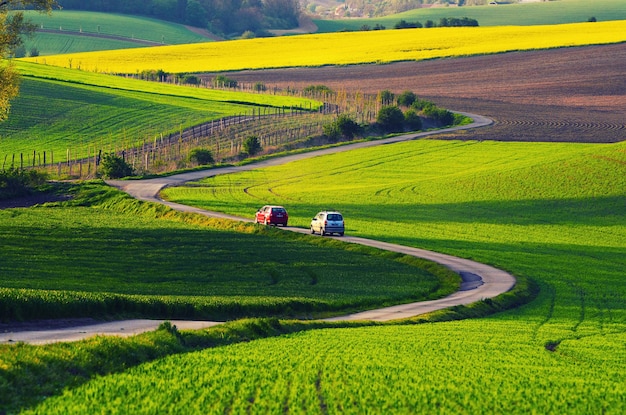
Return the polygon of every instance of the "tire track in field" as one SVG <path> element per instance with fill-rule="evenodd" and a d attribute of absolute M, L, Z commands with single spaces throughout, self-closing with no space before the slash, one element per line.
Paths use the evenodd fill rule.
<path fill-rule="evenodd" d="M 326 319 L 326 321 L 358 320 L 387 321 L 403 319 L 434 311 L 459 305 L 465 305 L 497 296 L 510 290 L 515 286 L 516 280 L 512 275 L 502 270 L 470 260 L 426 250 L 352 236 L 334 237 L 344 242 L 359 244 L 423 258 L 440 264 L 459 274 L 463 281 L 459 291 L 441 299 L 399 305 Z M 268 160 L 242 166 L 234 166 L 184 173 L 167 177 L 132 181 L 108 181 L 107 183 L 128 193 L 139 200 L 160 203 L 179 211 L 200 214 L 211 217 L 248 222 L 253 220 L 166 201 L 159 197 L 159 192 L 167 186 L 179 186 L 187 182 L 209 177 L 279 165 L 307 158 L 411 140 L 443 133 L 489 126 L 493 121 L 480 115 L 461 113 L 475 120 L 471 124 L 415 134 L 409 134 L 376 141 L 361 142 Z M 34 344 L 41 344 L 65 341 L 75 341 L 98 334 L 116 335 L 120 336 L 137 334 L 156 329 L 164 320 L 127 320 L 107 323 L 105 331 L 102 324 L 93 326 L 88 330 L 83 327 L 77 327 L 48 331 L 29 331 L 14 333 L 0 333 L 0 343 L 21 341 Z M 201 322 L 171 321 L 180 329 L 199 329 L 216 325 L 222 322 Z M 310 233 L 309 229 L 286 227 L 285 230 L 306 234 Z"/>

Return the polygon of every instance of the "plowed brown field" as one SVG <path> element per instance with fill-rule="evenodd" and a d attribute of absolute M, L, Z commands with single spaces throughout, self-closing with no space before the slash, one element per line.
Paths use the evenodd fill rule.
<path fill-rule="evenodd" d="M 302 68 L 234 72 L 227 75 L 243 83 L 262 82 L 269 86 L 301 88 L 305 86 L 323 84 L 335 90 L 342 88 L 369 93 L 387 89 L 397 93 L 408 90 L 449 109 L 472 112 L 487 116 L 497 121 L 493 127 L 448 136 L 449 138 L 514 141 L 607 142 L 626 141 L 626 44 L 569 48 L 417 62 L 406 62 L 384 65 L 369 65 L 338 67 Z"/>

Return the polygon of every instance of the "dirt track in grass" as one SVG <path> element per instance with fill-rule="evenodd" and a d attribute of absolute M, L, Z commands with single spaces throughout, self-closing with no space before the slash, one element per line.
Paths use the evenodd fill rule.
<path fill-rule="evenodd" d="M 228 76 L 243 83 L 263 82 L 269 87 L 294 87 L 298 89 L 311 85 L 325 85 L 335 90 L 343 89 L 373 93 L 387 89 L 397 93 L 407 90 L 415 92 L 419 97 L 433 101 L 439 105 L 450 109 L 482 114 L 495 120 L 495 125 L 490 128 L 448 135 L 444 138 L 513 141 L 590 142 L 614 142 L 626 140 L 626 43 L 612 45 L 557 49 L 415 62 L 405 62 L 383 65 L 367 65 L 335 67 L 278 69 L 274 70 L 231 72 Z"/>

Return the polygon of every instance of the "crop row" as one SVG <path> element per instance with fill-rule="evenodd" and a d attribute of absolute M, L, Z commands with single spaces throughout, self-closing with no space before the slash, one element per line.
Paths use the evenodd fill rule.
<path fill-rule="evenodd" d="M 69 37 L 73 33 L 88 33 L 106 36 L 113 36 L 152 41 L 157 43 L 174 44 L 192 43 L 202 41 L 206 43 L 209 39 L 192 31 L 181 25 L 171 23 L 143 17 L 107 13 L 55 10 L 51 15 L 45 15 L 35 12 L 26 12 L 26 16 L 40 29 L 53 30 L 65 33 L 64 37 Z M 36 34 L 35 39 L 41 35 Z"/>
<path fill-rule="evenodd" d="M 527 339 L 536 322 L 518 323 L 485 320 L 432 325 L 321 330 L 171 357 L 134 368 L 124 373 L 96 379 L 57 398 L 50 399 L 31 413 L 202 413 L 209 414 L 226 413 L 364 413 L 370 408 L 387 413 L 606 413 L 617 414 L 625 408 L 624 385 L 619 383 L 622 360 L 613 348 L 623 347 L 625 334 L 602 336 L 605 348 L 613 350 L 608 356 L 593 348 L 581 361 L 566 353 L 550 353 L 542 345 L 529 343 Z M 590 346 L 600 337 L 590 337 L 571 343 Z"/>

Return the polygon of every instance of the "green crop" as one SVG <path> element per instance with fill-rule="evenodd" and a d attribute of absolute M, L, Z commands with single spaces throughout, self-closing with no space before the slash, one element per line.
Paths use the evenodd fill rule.
<path fill-rule="evenodd" d="M 153 42 L 157 44 L 180 44 L 212 41 L 208 38 L 195 33 L 182 25 L 144 17 L 96 12 L 56 10 L 49 15 L 44 15 L 34 12 L 26 12 L 26 17 L 40 29 L 47 30 L 53 32 L 36 32 L 33 37 L 25 40 L 26 51 L 29 52 L 32 47 L 36 47 L 41 56 L 53 54 L 140 47 L 145 46 L 132 40 L 141 40 Z M 92 35 L 102 36 L 99 38 Z M 88 34 L 93 36 L 84 36 Z"/>
<path fill-rule="evenodd" d="M 449 7 L 420 8 L 389 16 L 364 19 L 357 18 L 328 20 L 315 20 L 319 32 L 333 32 L 347 30 L 359 30 L 365 25 L 373 28 L 377 23 L 391 30 L 401 20 L 424 23 L 429 20 L 437 24 L 443 18 L 454 18 L 469 17 L 477 20 L 480 26 L 537 25 L 550 25 L 583 22 L 587 21 L 590 17 L 595 17 L 598 21 L 619 20 L 626 20 L 626 11 L 621 0 L 562 0 L 557 2 L 539 2 L 523 4 L 510 4 L 502 3 L 496 6 L 490 5 L 457 8 Z"/>
<path fill-rule="evenodd" d="M 180 198 L 206 208 L 248 215 L 253 199 L 286 205 L 294 224 L 306 227 L 312 211 L 325 206 L 343 211 L 348 233 L 441 251 L 486 262 L 534 280 L 541 286 L 538 298 L 526 306 L 482 320 L 428 325 L 318 332 L 206 352 L 176 360 L 165 360 L 143 370 L 166 379 L 195 379 L 209 397 L 216 390 L 225 394 L 220 407 L 202 406 L 204 395 L 196 395 L 197 412 L 217 413 L 226 407 L 234 411 L 271 411 L 269 402 L 278 401 L 295 412 L 330 413 L 361 413 L 367 408 L 384 413 L 623 413 L 626 407 L 623 371 L 626 353 L 626 293 L 623 282 L 626 254 L 626 144 L 605 145 L 434 141 L 424 140 L 322 157 L 203 181 L 205 188 L 167 190 L 168 199 Z M 64 398 L 69 409 L 88 391 L 103 394 L 101 410 L 120 383 L 135 400 L 160 396 L 161 384 L 144 393 L 148 374 L 135 377 L 124 375 L 89 384 Z M 204 384 L 204 375 L 217 364 L 225 375 L 212 383 Z M 245 379 L 238 368 L 251 366 L 258 369 Z M 196 358 L 201 360 L 195 372 L 183 374 L 181 368 L 192 367 Z M 172 394 L 185 403 L 191 398 L 181 390 Z M 157 401 L 167 407 L 167 398 Z"/>
<path fill-rule="evenodd" d="M 352 309 L 442 296 L 455 290 L 458 283 L 450 275 L 425 270 L 423 262 L 381 252 L 328 242 L 323 244 L 307 236 L 287 235 L 272 237 L 274 233 L 250 224 L 239 231 L 221 228 L 209 219 L 192 219 L 159 206 L 147 206 L 102 185 L 83 192 L 96 199 L 81 200 L 81 206 L 60 206 L 0 211 L 0 248 L 2 255 L 0 266 L 0 312 L 3 320 L 91 316 L 100 317 L 129 314 L 147 317 L 178 318 L 231 319 L 244 316 L 295 315 Z"/>
<path fill-rule="evenodd" d="M 13 163 L 19 166 L 22 157 L 28 161 L 35 151 L 39 156 L 46 151 L 46 163 L 59 162 L 82 157 L 93 156 L 100 150 L 107 152 L 135 147 L 170 134 L 176 137 L 185 128 L 232 115 L 252 114 L 254 107 L 264 106 L 316 108 L 316 102 L 307 99 L 204 89 L 157 83 L 31 64 L 17 63 L 24 78 L 19 95 L 12 104 L 11 117 L 0 125 L 0 163 L 4 163 L 6 168 Z"/>

